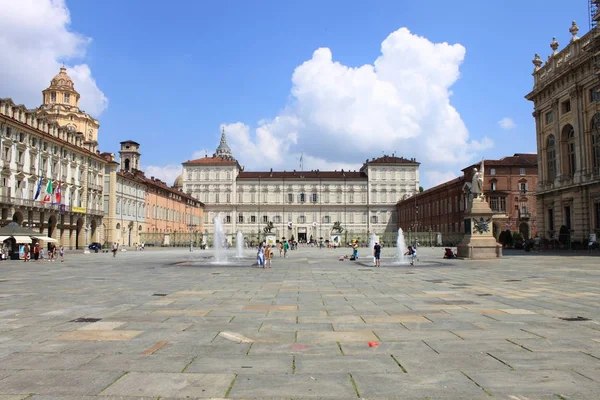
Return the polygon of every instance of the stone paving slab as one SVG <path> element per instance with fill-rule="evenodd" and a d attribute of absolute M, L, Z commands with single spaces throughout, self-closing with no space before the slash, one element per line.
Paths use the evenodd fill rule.
<path fill-rule="evenodd" d="M 0 380 L 0 393 L 5 394 L 44 394 L 59 395 L 63 394 L 68 395 L 92 395 L 97 394 L 121 376 L 123 372 L 76 371 L 26 370 L 18 372 Z"/>
<path fill-rule="evenodd" d="M 186 373 L 225 373 L 248 374 L 293 373 L 293 357 L 289 355 L 267 356 L 256 356 L 250 355 L 248 356 L 228 356 L 212 357 L 200 356 L 194 359 L 185 370 Z"/>
<path fill-rule="evenodd" d="M 267 398 L 278 397 L 285 393 L 286 398 L 296 398 L 300 397 L 309 398 L 332 398 L 349 399 L 356 398 L 357 396 L 348 374 L 314 374 L 310 375 L 306 374 L 292 375 L 270 374 L 266 375 L 238 375 L 229 394 L 229 398 Z"/>
<path fill-rule="evenodd" d="M 99 355 L 81 367 L 81 370 L 106 371 L 124 371 L 147 372 L 181 372 L 192 360 L 193 356 L 189 355 L 185 356 L 181 355 L 142 355 L 120 354 L 111 354 L 109 355 Z"/>
<path fill-rule="evenodd" d="M 224 397 L 231 384 L 236 377 L 235 374 L 160 373 L 159 373 L 130 372 L 102 392 L 102 395 L 125 396 L 147 396 L 178 397 L 182 398 L 189 397 L 195 398 L 204 397 Z"/>
<path fill-rule="evenodd" d="M 94 358 L 96 355 L 59 354 L 46 353 L 13 353 L 13 354 L 0 358 L 0 368 L 8 370 L 29 370 L 33 369 L 38 370 L 77 369 Z"/>

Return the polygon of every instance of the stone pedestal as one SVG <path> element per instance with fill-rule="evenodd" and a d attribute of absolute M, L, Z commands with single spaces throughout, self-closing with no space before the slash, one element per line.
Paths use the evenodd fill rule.
<path fill-rule="evenodd" d="M 502 246 L 498 243 L 493 235 L 493 212 L 483 197 L 474 199 L 470 209 L 466 211 L 464 222 L 464 229 L 465 235 L 457 246 L 457 256 L 460 258 L 475 259 L 489 259 L 502 257 Z"/>

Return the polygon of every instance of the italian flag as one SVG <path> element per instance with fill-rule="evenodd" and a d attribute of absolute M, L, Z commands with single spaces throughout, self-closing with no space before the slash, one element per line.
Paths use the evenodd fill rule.
<path fill-rule="evenodd" d="M 49 202 L 51 202 L 52 198 L 52 188 L 53 188 L 52 184 L 52 180 L 50 179 L 47 184 L 46 186 L 46 190 L 44 196 L 42 200 L 42 203 Z"/>

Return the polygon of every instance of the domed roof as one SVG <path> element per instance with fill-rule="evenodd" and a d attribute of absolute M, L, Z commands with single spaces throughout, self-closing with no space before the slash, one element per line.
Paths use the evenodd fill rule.
<path fill-rule="evenodd" d="M 182 189 L 183 187 L 183 174 L 181 174 L 175 179 L 173 187 L 176 188 Z"/>
<path fill-rule="evenodd" d="M 64 66 L 60 68 L 60 72 L 52 78 L 50 87 L 66 87 L 72 90 L 74 90 L 74 83 L 70 77 L 66 72 L 66 68 Z"/>

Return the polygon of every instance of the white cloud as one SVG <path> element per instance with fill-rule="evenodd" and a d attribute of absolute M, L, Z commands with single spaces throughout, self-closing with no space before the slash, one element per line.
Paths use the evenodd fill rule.
<path fill-rule="evenodd" d="M 70 14 L 64 0 L 0 0 L 0 54 L 3 54 L 0 78 L 1 97 L 10 97 L 17 103 L 22 103 L 31 108 L 41 105 L 41 91 L 49 86 L 51 78 L 58 73 L 63 61 L 67 67 L 67 71 L 75 83 L 75 88 L 81 95 L 80 107 L 97 118 L 108 105 L 108 100 L 98 87 L 87 64 L 77 64 L 72 62 L 83 57 L 91 39 L 69 30 Z"/>
<path fill-rule="evenodd" d="M 341 169 L 356 169 L 368 158 L 376 157 L 384 151 L 408 158 L 414 157 L 429 167 L 440 171 L 457 170 L 474 158 L 476 153 L 493 145 L 490 139 L 469 140 L 469 133 L 458 112 L 450 103 L 451 87 L 460 76 L 459 67 L 465 57 L 465 49 L 461 44 L 433 43 L 425 38 L 413 34 L 404 27 L 388 35 L 381 45 L 381 54 L 373 63 L 357 67 L 350 67 L 335 61 L 329 48 L 318 48 L 311 58 L 296 68 L 292 77 L 291 101 L 275 118 L 259 121 L 255 129 L 241 122 L 224 125 L 235 157 L 249 168 L 297 169 L 300 153 L 304 151 L 305 169 Z"/>
<path fill-rule="evenodd" d="M 181 174 L 183 170 L 181 164 L 170 164 L 163 166 L 148 166 L 143 169 L 147 177 L 153 177 L 158 178 L 165 182 L 170 186 L 172 186 L 176 178 Z"/>
<path fill-rule="evenodd" d="M 510 130 L 516 127 L 516 125 L 514 121 L 510 118 L 508 117 L 506 117 L 498 121 L 498 125 L 503 129 L 508 130 Z"/>
<path fill-rule="evenodd" d="M 428 171 L 427 171 L 425 173 L 426 179 L 428 183 L 428 186 L 424 186 L 425 191 L 426 190 L 433 187 L 453 179 L 457 177 L 457 174 L 453 172 Z"/>

